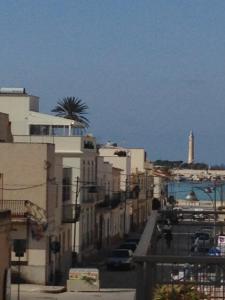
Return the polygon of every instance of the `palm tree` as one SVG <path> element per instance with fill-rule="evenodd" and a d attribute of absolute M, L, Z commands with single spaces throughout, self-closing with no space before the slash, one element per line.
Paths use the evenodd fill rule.
<path fill-rule="evenodd" d="M 73 120 L 81 123 L 85 128 L 89 127 L 89 120 L 83 115 L 87 114 L 87 112 L 88 106 L 84 103 L 83 103 L 81 99 L 74 97 L 66 97 L 58 101 L 56 107 L 51 111 L 57 114 L 55 115 L 58 116 Z"/>

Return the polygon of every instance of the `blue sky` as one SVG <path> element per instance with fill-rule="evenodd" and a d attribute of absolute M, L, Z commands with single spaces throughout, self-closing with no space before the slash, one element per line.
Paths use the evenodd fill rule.
<path fill-rule="evenodd" d="M 0 86 L 9 87 L 25 87 L 30 93 L 40 96 L 40 111 L 49 113 L 59 99 L 65 96 L 77 96 L 89 105 L 90 130 L 101 143 L 111 140 L 123 146 L 134 147 L 143 147 L 147 150 L 149 159 L 186 160 L 189 130 L 194 130 L 196 142 L 196 160 L 200 162 L 217 163 L 225 163 L 225 117 L 225 1 L 209 0 L 119 0 L 79 0 L 26 0 L 0 0 Z"/>

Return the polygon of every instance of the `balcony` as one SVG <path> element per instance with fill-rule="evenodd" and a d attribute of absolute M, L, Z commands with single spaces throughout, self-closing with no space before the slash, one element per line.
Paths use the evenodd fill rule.
<path fill-rule="evenodd" d="M 81 208 L 79 204 L 66 204 L 61 208 L 63 208 L 62 213 L 62 222 L 65 223 L 75 223 L 79 221 Z"/>
<path fill-rule="evenodd" d="M 38 224 L 42 224 L 47 230 L 47 217 L 45 209 L 42 208 L 28 200 L 2 200 L 4 201 L 0 201 L 0 209 L 9 210 L 11 211 L 11 217 L 18 220 L 19 219 L 27 219 L 33 222 Z"/>
<path fill-rule="evenodd" d="M 27 200 L 4 200 L 0 202 L 0 205 L 1 209 L 5 210 L 9 210 L 11 211 L 11 215 L 12 219 L 15 218 L 26 218 L 27 209 L 25 205 L 26 201 Z"/>
<path fill-rule="evenodd" d="M 117 207 L 121 203 L 125 201 L 125 192 L 116 192 L 111 195 L 105 195 L 104 200 L 104 201 L 98 204 L 98 207 L 101 208 L 109 208 L 111 209 Z"/>

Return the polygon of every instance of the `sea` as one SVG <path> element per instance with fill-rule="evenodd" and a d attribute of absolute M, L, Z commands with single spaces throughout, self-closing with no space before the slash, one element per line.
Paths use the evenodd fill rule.
<path fill-rule="evenodd" d="M 194 191 L 196 196 L 199 201 L 216 201 L 216 202 L 220 201 L 222 203 L 221 204 L 225 203 L 225 182 L 216 183 L 209 181 L 198 182 L 190 181 L 172 181 L 168 183 L 168 196 L 174 196 L 175 200 L 186 200 L 187 195 L 191 192 Z"/>

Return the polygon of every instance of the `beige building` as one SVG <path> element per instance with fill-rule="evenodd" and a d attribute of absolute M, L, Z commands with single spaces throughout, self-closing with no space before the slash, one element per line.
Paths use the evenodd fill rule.
<path fill-rule="evenodd" d="M 44 284 L 50 282 L 52 274 L 59 266 L 56 265 L 55 258 L 50 249 L 51 241 L 57 239 L 61 230 L 61 184 L 62 176 L 59 168 L 57 173 L 56 165 L 61 165 L 61 158 L 55 156 L 54 144 L 37 144 L 15 143 L 0 143 L 0 172 L 2 175 L 2 208 L 11 210 L 12 216 L 12 241 L 18 239 L 23 240 L 26 246 L 26 250 L 25 254 L 21 259 L 23 263 L 21 270 L 22 278 L 28 282 Z M 13 265 L 17 264 L 18 259 L 12 251 L 12 261 Z"/>
<path fill-rule="evenodd" d="M 11 224 L 11 218 L 10 211 L 2 210 L 0 210 L 0 251 L 1 255 L 0 264 L 0 300 L 10 300 L 10 294 L 11 274 L 10 270 L 11 262 L 11 242 L 10 238 Z"/>
<path fill-rule="evenodd" d="M 129 180 L 131 172 L 131 158 L 130 154 L 129 149 L 127 149 L 111 145 L 110 143 L 105 144 L 107 145 L 102 146 L 99 150 L 99 156 L 100 156 L 104 157 L 104 161 L 111 163 L 114 167 L 123 170 L 121 173 L 121 180 L 120 187 L 123 192 L 127 189 L 127 185 L 129 184 Z"/>
<path fill-rule="evenodd" d="M 146 153 L 143 148 L 129 148 L 129 152 L 131 157 L 131 173 L 141 172 L 145 172 Z"/>
<path fill-rule="evenodd" d="M 104 248 L 111 247 L 113 243 L 114 243 L 123 237 L 124 233 L 124 216 L 125 210 L 124 203 L 122 197 L 124 193 L 120 188 L 120 174 L 122 170 L 117 168 L 114 168 L 112 164 L 108 162 L 104 162 L 104 157 L 99 156 L 101 157 L 97 157 L 97 181 L 98 187 L 101 192 L 102 197 L 98 201 L 96 205 L 96 243 L 98 248 Z"/>
<path fill-rule="evenodd" d="M 15 92 L 5 90 L 0 93 L 0 111 L 9 114 L 9 118 L 11 123 L 13 138 L 16 143 L 50 143 L 55 145 L 55 153 L 62 158 L 63 168 L 63 191 L 62 195 L 63 207 L 62 211 L 63 215 L 62 220 L 66 233 L 60 236 L 61 245 L 64 245 L 64 241 L 68 240 L 68 246 L 69 243 L 75 258 L 78 254 L 78 259 L 82 259 L 83 254 L 93 248 L 94 244 L 95 205 L 96 197 L 96 193 L 90 192 L 96 183 L 96 145 L 95 138 L 91 135 L 87 135 L 83 136 L 84 131 L 82 125 L 72 120 L 67 119 L 45 114 L 39 113 L 39 98 L 28 94 L 22 89 Z M 65 249 L 61 247 L 61 253 Z M 72 231 L 69 230 L 72 225 Z"/>
<path fill-rule="evenodd" d="M 109 162 L 115 167 L 121 169 L 121 182 L 120 186 L 121 190 L 125 192 L 125 195 L 123 204 L 125 213 L 124 214 L 125 219 L 123 221 L 125 230 L 125 234 L 128 234 L 130 230 L 135 230 L 143 226 L 151 212 L 152 199 L 153 179 L 149 174 L 146 168 L 146 154 L 144 148 L 122 148 L 110 143 L 108 143 L 100 148 L 99 151 L 100 156 L 103 156 L 105 161 Z"/>

